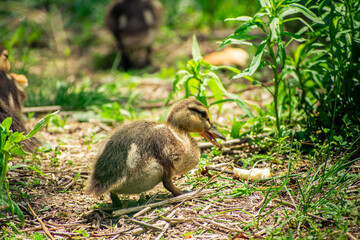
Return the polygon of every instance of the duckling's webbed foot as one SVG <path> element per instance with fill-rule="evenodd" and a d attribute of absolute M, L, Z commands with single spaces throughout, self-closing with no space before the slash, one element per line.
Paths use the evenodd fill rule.
<path fill-rule="evenodd" d="M 112 206 L 115 207 L 122 207 L 122 205 L 121 201 L 116 193 L 114 193 L 110 192 L 110 197 L 112 201 Z"/>
<path fill-rule="evenodd" d="M 163 180 L 163 184 L 166 189 L 171 192 L 174 196 L 178 196 L 183 194 L 182 191 L 181 191 L 177 188 L 175 186 L 172 181 L 171 177 L 164 177 Z"/>

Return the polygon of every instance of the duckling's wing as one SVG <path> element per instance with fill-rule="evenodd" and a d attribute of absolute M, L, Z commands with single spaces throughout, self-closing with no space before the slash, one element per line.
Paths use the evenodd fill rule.
<path fill-rule="evenodd" d="M 153 161 L 158 161 L 156 152 L 159 151 L 154 142 L 154 137 L 155 133 L 152 127 L 158 123 L 152 122 L 147 122 L 137 121 L 122 126 L 114 133 L 106 144 L 103 150 L 99 156 L 94 166 L 93 173 L 91 177 L 89 187 L 87 191 L 96 195 L 100 195 L 117 185 L 116 187 L 120 193 L 121 185 L 126 189 L 132 188 L 126 185 L 138 182 L 138 178 L 142 178 L 145 174 L 144 174 Z M 161 170 L 156 174 L 162 174 Z"/>

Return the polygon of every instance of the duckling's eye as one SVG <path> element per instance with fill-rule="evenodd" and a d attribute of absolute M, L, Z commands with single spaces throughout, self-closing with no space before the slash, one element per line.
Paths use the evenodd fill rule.
<path fill-rule="evenodd" d="M 195 108 L 190 108 L 190 110 L 191 110 L 198 113 L 199 114 L 204 118 L 206 118 L 207 114 L 206 115 L 206 111 L 202 111 Z"/>

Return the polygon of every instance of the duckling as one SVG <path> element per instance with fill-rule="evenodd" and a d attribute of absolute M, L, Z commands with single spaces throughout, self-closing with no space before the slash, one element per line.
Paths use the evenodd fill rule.
<path fill-rule="evenodd" d="M 214 138 L 226 139 L 210 121 L 209 114 L 206 107 L 193 96 L 174 105 L 167 116 L 165 123 L 160 123 L 148 121 L 136 121 L 122 126 L 110 137 L 103 150 L 96 160 L 87 191 L 88 195 L 92 193 L 99 196 L 109 191 L 114 205 L 118 200 L 117 194 L 121 193 L 126 194 L 142 193 L 153 188 L 161 181 L 165 188 L 175 196 L 183 194 L 172 182 L 173 176 L 184 174 L 195 167 L 198 163 L 200 158 L 200 150 L 195 140 L 190 136 L 189 132 L 195 132 L 200 134 L 214 145 L 220 146 Z"/>
<path fill-rule="evenodd" d="M 23 87 L 21 85 L 17 80 L 20 75 L 9 73 L 11 68 L 9 59 L 8 58 L 8 50 L 1 46 L 0 47 L 0 87 L 1 85 L 0 92 L 0 99 L 1 103 L 8 106 L 16 111 L 16 112 L 21 113 L 23 106 L 23 104 L 26 98 L 27 97 Z"/>
<path fill-rule="evenodd" d="M 27 97 L 25 91 L 23 87 L 27 84 L 27 80 L 25 76 L 9 73 L 10 69 L 10 63 L 8 57 L 8 50 L 1 46 L 0 47 L 0 123 L 8 117 L 12 117 L 12 124 L 10 129 L 16 132 L 26 132 L 24 124 L 21 118 L 22 111 L 26 97 Z M 30 138 L 23 142 L 25 150 L 29 151 L 33 151 L 39 144 L 39 140 L 35 138 Z"/>
<path fill-rule="evenodd" d="M 152 50 L 151 45 L 155 38 L 161 23 L 162 13 L 162 6 L 160 2 L 156 0 L 119 0 L 109 5 L 106 17 L 106 24 L 107 26 L 113 34 L 117 42 L 118 47 L 122 54 L 121 64 L 124 69 L 134 68 L 136 64 L 130 58 L 131 53 L 136 50 L 146 49 L 146 53 L 145 66 L 151 64 L 150 58 Z"/>

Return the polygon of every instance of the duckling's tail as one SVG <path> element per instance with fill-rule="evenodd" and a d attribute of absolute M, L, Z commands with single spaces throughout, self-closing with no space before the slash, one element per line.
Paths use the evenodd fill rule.
<path fill-rule="evenodd" d="M 93 195 L 97 197 L 102 195 L 103 194 L 107 191 L 107 188 L 102 187 L 102 185 L 97 181 L 91 177 L 87 184 L 87 188 L 85 189 L 85 193 L 88 195 Z"/>
<path fill-rule="evenodd" d="M 104 181 L 105 177 L 101 177 L 97 176 L 96 172 L 93 172 L 90 177 L 86 185 L 87 185 L 87 189 L 86 187 L 85 192 L 88 195 L 92 195 L 98 197 L 102 195 L 108 191 L 110 186 L 110 184 L 106 181 Z"/>

